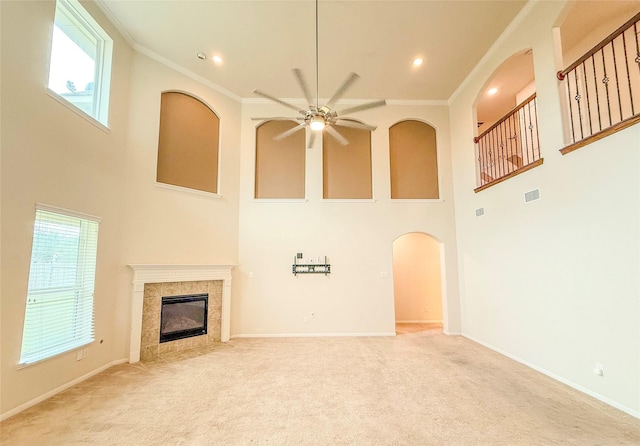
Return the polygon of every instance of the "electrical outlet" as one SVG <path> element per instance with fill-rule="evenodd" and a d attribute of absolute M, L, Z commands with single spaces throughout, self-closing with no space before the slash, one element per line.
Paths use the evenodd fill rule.
<path fill-rule="evenodd" d="M 76 360 L 79 361 L 83 359 L 84 357 L 84 355 L 83 350 L 77 350 L 76 353 Z"/>
<path fill-rule="evenodd" d="M 82 350 L 82 355 L 83 359 L 87 358 L 88 356 L 88 348 L 86 348 Z"/>
<path fill-rule="evenodd" d="M 308 317 L 306 316 L 305 315 L 303 319 L 306 324 L 308 321 Z"/>
<path fill-rule="evenodd" d="M 604 369 L 603 364 L 599 363 L 596 363 L 593 369 L 593 373 L 598 376 L 604 376 Z"/>
<path fill-rule="evenodd" d="M 311 318 L 314 318 L 315 316 L 315 312 L 311 312 L 310 315 Z"/>

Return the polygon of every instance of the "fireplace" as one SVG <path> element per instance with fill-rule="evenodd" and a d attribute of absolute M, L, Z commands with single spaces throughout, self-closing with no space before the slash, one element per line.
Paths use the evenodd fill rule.
<path fill-rule="evenodd" d="M 208 304 L 208 294 L 192 294 L 194 295 L 172 296 L 162 296 L 161 309 L 160 333 L 159 342 L 162 343 L 179 339 L 207 334 Z"/>
<path fill-rule="evenodd" d="M 133 271 L 133 276 L 129 362 L 134 363 L 143 360 L 153 361 L 167 355 L 172 355 L 186 350 L 202 348 L 229 340 L 230 324 L 231 272 L 233 265 L 139 265 L 128 265 Z M 200 336 L 194 336 L 169 342 L 160 343 L 159 338 L 162 296 L 205 294 L 209 296 L 208 301 L 207 334 Z"/>

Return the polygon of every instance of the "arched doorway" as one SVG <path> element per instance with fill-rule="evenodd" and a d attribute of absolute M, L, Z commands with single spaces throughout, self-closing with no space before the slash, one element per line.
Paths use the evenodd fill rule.
<path fill-rule="evenodd" d="M 411 332 L 433 330 L 442 330 L 443 324 L 443 296 L 441 256 L 441 247 L 439 241 L 424 233 L 415 232 L 402 235 L 393 241 L 393 273 L 396 334 Z"/>

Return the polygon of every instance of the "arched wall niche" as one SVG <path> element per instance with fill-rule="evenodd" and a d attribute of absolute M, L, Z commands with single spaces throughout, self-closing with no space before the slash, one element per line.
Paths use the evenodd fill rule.
<path fill-rule="evenodd" d="M 439 199 L 439 191 L 437 141 L 436 129 L 429 124 L 419 120 L 407 119 L 392 125 L 389 129 L 389 144 L 391 195 L 391 199 Z"/>
<path fill-rule="evenodd" d="M 156 182 L 197 190 L 218 195 L 220 119 L 211 107 L 200 99 L 188 93 L 180 91 L 164 91 L 161 95 L 161 99 Z"/>
<path fill-rule="evenodd" d="M 263 122 L 256 127 L 255 169 L 254 198 L 286 199 L 300 199 L 305 198 L 305 131 L 300 131 L 281 139 L 276 139 L 277 136 L 297 126 L 297 122 L 285 120 L 269 120 Z"/>
<path fill-rule="evenodd" d="M 335 125 L 335 129 L 349 142 L 345 146 L 325 131 L 322 136 L 323 158 L 323 199 L 369 199 L 373 198 L 372 183 L 371 132 L 367 130 Z"/>

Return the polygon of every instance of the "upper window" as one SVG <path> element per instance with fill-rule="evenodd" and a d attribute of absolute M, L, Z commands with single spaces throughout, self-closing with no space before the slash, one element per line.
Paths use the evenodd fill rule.
<path fill-rule="evenodd" d="M 98 233 L 98 220 L 40 206 L 36 212 L 34 228 L 20 364 L 29 364 L 85 345 L 94 341 L 93 318 L 93 302 Z"/>
<path fill-rule="evenodd" d="M 294 121 L 282 120 L 274 120 L 262 123 L 256 130 L 256 155 L 255 178 L 255 198 L 290 199 L 300 199 L 305 198 L 305 132 L 296 132 L 285 137 L 279 137 L 299 125 Z"/>
<path fill-rule="evenodd" d="M 163 92 L 161 98 L 158 151 L 157 178 L 158 182 L 197 190 L 214 194 L 218 194 L 218 167 L 219 131 L 220 121 L 218 117 L 209 106 L 193 96 L 179 92 Z"/>
<path fill-rule="evenodd" d="M 396 124 L 389 129 L 389 135 L 391 194 L 391 199 L 439 199 L 436 139 L 436 130 L 428 124 L 414 120 L 407 120 Z"/>
<path fill-rule="evenodd" d="M 48 88 L 83 112 L 92 117 L 104 125 L 108 125 L 108 112 L 112 49 L 113 45 L 112 40 L 80 4 L 77 0 L 57 0 L 53 31 Z"/>
<path fill-rule="evenodd" d="M 371 132 L 367 130 L 335 125 L 335 129 L 349 142 L 345 145 L 325 131 L 322 138 L 323 150 L 323 199 L 372 199 L 372 193 Z"/>

